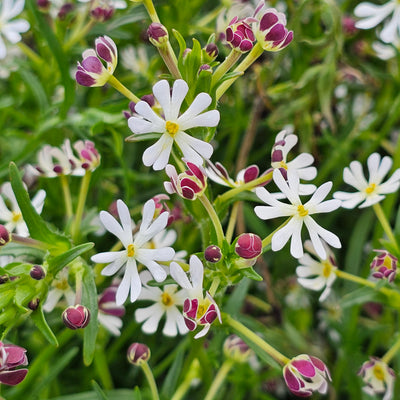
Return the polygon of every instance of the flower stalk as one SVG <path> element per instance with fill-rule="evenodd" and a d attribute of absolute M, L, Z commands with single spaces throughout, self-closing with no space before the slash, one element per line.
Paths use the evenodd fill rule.
<path fill-rule="evenodd" d="M 155 400 L 159 400 L 159 396 L 158 391 L 154 377 L 152 372 L 147 362 L 143 362 L 139 364 L 145 375 L 147 380 L 150 387 L 152 399 Z"/>
<path fill-rule="evenodd" d="M 218 82 L 231 68 L 239 59 L 242 54 L 243 53 L 235 49 L 232 49 L 231 51 L 225 59 L 218 67 L 214 73 L 212 77 L 211 86 L 211 88 L 215 86 Z"/>
<path fill-rule="evenodd" d="M 218 245 L 219 246 L 221 247 L 224 239 L 224 235 L 220 220 L 219 219 L 214 208 L 207 197 L 203 194 L 203 195 L 198 197 L 198 198 L 201 202 L 208 213 L 211 220 L 214 226 L 215 231 L 216 233 Z"/>
<path fill-rule="evenodd" d="M 377 204 L 373 204 L 373 208 L 376 215 L 383 229 L 390 241 L 396 249 L 397 252 L 400 253 L 400 250 L 396 239 L 389 223 L 386 217 L 380 204 L 381 203 L 375 203 Z"/>
<path fill-rule="evenodd" d="M 381 361 L 387 364 L 388 364 L 400 349 L 400 334 L 397 339 L 390 349 L 385 353 L 381 359 Z"/>
<path fill-rule="evenodd" d="M 60 175 L 61 184 L 63 193 L 65 206 L 67 219 L 70 219 L 73 215 L 72 203 L 70 190 L 68 182 L 66 175 Z"/>
<path fill-rule="evenodd" d="M 226 378 L 228 374 L 232 368 L 234 364 L 234 360 L 232 359 L 226 359 L 219 370 L 212 383 L 212 384 L 209 389 L 204 400 L 213 400 Z"/>
<path fill-rule="evenodd" d="M 137 103 L 141 100 L 128 89 L 116 78 L 112 75 L 108 78 L 108 83 L 123 95 L 131 101 L 135 102 L 133 103 Z"/>

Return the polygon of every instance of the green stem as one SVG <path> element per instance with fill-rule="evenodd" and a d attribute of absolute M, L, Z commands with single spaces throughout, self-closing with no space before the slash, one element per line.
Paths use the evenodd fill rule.
<path fill-rule="evenodd" d="M 36 65 L 41 66 L 44 62 L 43 58 L 42 58 L 28 46 L 24 43 L 19 41 L 18 46 L 25 55 L 32 61 L 36 64 Z"/>
<path fill-rule="evenodd" d="M 213 298 L 217 290 L 220 283 L 220 279 L 219 277 L 215 277 L 213 281 L 211 286 L 209 290 L 210 295 L 211 295 Z"/>
<path fill-rule="evenodd" d="M 166 44 L 161 47 L 157 47 L 158 50 L 160 55 L 163 59 L 167 67 L 174 79 L 181 79 L 182 77 L 177 65 L 177 60 L 175 54 L 169 41 Z"/>
<path fill-rule="evenodd" d="M 61 184 L 64 198 L 67 219 L 70 219 L 73 215 L 71 196 L 70 190 L 68 182 L 66 175 L 60 175 Z"/>
<path fill-rule="evenodd" d="M 188 370 L 183 381 L 179 387 L 178 387 L 173 396 L 170 400 L 181 400 L 185 395 L 189 389 L 193 380 L 197 378 L 199 378 L 199 372 L 200 366 L 199 361 L 195 358 L 190 365 Z"/>
<path fill-rule="evenodd" d="M 234 72 L 243 73 L 259 58 L 264 51 L 260 44 L 257 42 L 252 49 L 241 63 L 235 68 Z M 237 76 L 222 83 L 218 88 L 216 92 L 216 100 L 219 100 L 226 91 L 236 80 L 240 75 Z"/>
<path fill-rule="evenodd" d="M 158 16 L 152 0 L 143 0 L 143 3 L 149 15 L 152 22 L 160 23 L 160 20 Z"/>
<path fill-rule="evenodd" d="M 91 176 L 91 171 L 88 169 L 82 179 L 80 190 L 76 212 L 74 221 L 73 222 L 71 232 L 73 241 L 76 242 L 79 236 L 79 232 L 85 204 L 90 182 Z"/>
<path fill-rule="evenodd" d="M 75 44 L 85 37 L 90 31 L 96 23 L 95 19 L 90 19 L 87 24 L 76 29 L 75 30 L 64 44 L 62 49 L 66 52 L 67 51 Z"/>
<path fill-rule="evenodd" d="M 400 348 L 400 335 L 399 335 L 397 340 L 396 341 L 389 350 L 385 353 L 381 359 L 384 363 L 388 364 L 391 360 L 396 354 Z"/>
<path fill-rule="evenodd" d="M 98 348 L 95 354 L 94 361 L 95 368 L 104 388 L 107 390 L 109 390 L 113 389 L 113 383 L 106 357 L 106 353 L 104 348 Z"/>
<path fill-rule="evenodd" d="M 377 217 L 381 224 L 381 225 L 390 241 L 395 246 L 396 250 L 400 253 L 400 250 L 390 225 L 384 213 L 380 204 L 381 203 L 377 203 L 373 205 L 373 208 Z"/>
<path fill-rule="evenodd" d="M 145 375 L 147 380 L 150 387 L 152 398 L 154 400 L 159 400 L 159 396 L 158 391 L 154 377 L 152 372 L 147 362 L 142 362 L 140 365 Z"/>
<path fill-rule="evenodd" d="M 75 298 L 75 305 L 77 305 L 81 304 L 82 294 L 82 285 L 83 271 L 84 270 L 80 269 L 75 273 L 75 289 L 76 293 Z"/>
<path fill-rule="evenodd" d="M 265 312 L 269 314 L 272 310 L 272 306 L 257 297 L 253 295 L 248 294 L 246 297 L 246 302 L 247 302 Z"/>
<path fill-rule="evenodd" d="M 217 197 L 216 202 L 222 204 L 226 202 L 233 197 L 240 193 L 244 191 L 250 191 L 256 187 L 264 183 L 266 183 L 272 179 L 272 172 L 269 173 L 261 176 L 249 182 L 229 190 L 221 195 Z"/>
<path fill-rule="evenodd" d="M 129 99 L 129 100 L 135 102 L 133 103 L 137 103 L 141 100 L 128 89 L 116 78 L 115 78 L 112 74 L 108 80 L 108 83 L 112 86 L 123 95 Z"/>
<path fill-rule="evenodd" d="M 224 322 L 234 329 L 242 338 L 246 338 L 257 346 L 264 351 L 280 364 L 285 365 L 291 360 L 282 354 L 252 331 L 238 321 L 234 320 L 230 315 L 224 314 L 222 318 Z"/>
<path fill-rule="evenodd" d="M 215 86 L 218 82 L 230 69 L 238 60 L 241 57 L 242 53 L 236 49 L 232 49 L 231 51 L 225 59 L 218 67 L 215 71 L 212 77 L 211 86 L 211 88 Z"/>
<path fill-rule="evenodd" d="M 236 202 L 235 202 L 232 208 L 229 220 L 227 229 L 226 230 L 226 234 L 225 236 L 228 243 L 231 243 L 232 238 L 237 219 L 240 202 L 238 201 Z"/>
<path fill-rule="evenodd" d="M 262 240 L 262 244 L 263 248 L 264 248 L 270 244 L 273 236 L 276 232 L 284 227 L 292 218 L 293 217 L 289 217 L 286 221 L 284 221 L 281 225 L 265 238 Z"/>
<path fill-rule="evenodd" d="M 206 197 L 204 193 L 203 195 L 198 197 L 208 213 L 211 220 L 214 226 L 217 238 L 218 246 L 221 247 L 224 239 L 223 229 L 222 228 L 221 223 L 212 205 L 207 197 Z"/>
<path fill-rule="evenodd" d="M 214 379 L 211 386 L 210 387 L 204 400 L 212 400 L 214 399 L 227 376 L 234 364 L 234 362 L 232 359 L 229 359 L 225 360 Z"/>

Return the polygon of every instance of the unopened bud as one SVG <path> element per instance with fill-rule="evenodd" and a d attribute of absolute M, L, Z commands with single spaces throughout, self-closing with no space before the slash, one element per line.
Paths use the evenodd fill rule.
<path fill-rule="evenodd" d="M 9 231 L 6 229 L 4 225 L 0 225 L 0 246 L 6 245 L 6 244 L 10 242 L 10 240 L 11 240 Z"/>
<path fill-rule="evenodd" d="M 90 320 L 90 312 L 88 308 L 82 305 L 77 305 L 75 306 L 71 306 L 64 310 L 62 314 L 62 318 L 65 326 L 73 330 L 85 328 L 88 324 Z"/>
<path fill-rule="evenodd" d="M 40 280 L 44 278 L 46 274 L 45 271 L 42 266 L 38 265 L 34 265 L 31 269 L 30 271 L 30 275 L 33 279 L 38 280 Z"/>
<path fill-rule="evenodd" d="M 148 361 L 151 355 L 150 350 L 145 344 L 139 343 L 132 343 L 128 349 L 127 354 L 127 358 L 130 363 L 137 366 L 143 363 Z"/>
<path fill-rule="evenodd" d="M 204 256 L 206 260 L 206 261 L 210 262 L 215 263 L 221 260 L 222 256 L 222 254 L 221 250 L 218 246 L 214 245 L 210 245 L 205 249 Z"/>
<path fill-rule="evenodd" d="M 210 73 L 211 75 L 213 71 L 209 64 L 204 64 L 199 67 L 198 75 L 199 74 L 204 71 Z"/>
<path fill-rule="evenodd" d="M 262 241 L 259 236 L 252 233 L 245 233 L 240 235 L 235 246 L 235 251 L 241 258 L 248 259 L 252 259 L 259 256 L 262 251 Z"/>
<path fill-rule="evenodd" d="M 160 23 L 154 22 L 152 23 L 151 23 L 147 31 L 148 36 L 150 41 L 153 45 L 157 47 L 161 47 L 167 42 L 168 42 L 169 37 L 167 29 Z"/>
<path fill-rule="evenodd" d="M 36 299 L 32 299 L 28 304 L 28 308 L 33 311 L 37 309 L 39 305 L 40 299 L 38 298 L 34 298 Z"/>
<path fill-rule="evenodd" d="M 49 8 L 51 4 L 49 0 L 37 0 L 37 3 L 36 1 L 38 8 L 42 11 L 47 11 Z"/>
<path fill-rule="evenodd" d="M 252 351 L 246 343 L 239 337 L 235 335 L 231 335 L 225 340 L 223 350 L 224 348 L 224 353 L 226 357 L 230 358 L 239 363 L 242 363 L 247 361 L 252 353 Z"/>
<path fill-rule="evenodd" d="M 217 45 L 214 43 L 209 43 L 205 48 L 205 50 L 207 54 L 210 58 L 212 60 L 213 60 L 218 56 L 219 52 Z"/>
<path fill-rule="evenodd" d="M 59 19 L 64 20 L 68 14 L 72 12 L 74 8 L 74 5 L 71 3 L 65 3 L 60 9 L 57 16 L 58 16 Z"/>
<path fill-rule="evenodd" d="M 7 275 L 1 275 L 0 278 L 0 284 L 4 284 L 5 283 L 9 280 L 9 276 Z"/>

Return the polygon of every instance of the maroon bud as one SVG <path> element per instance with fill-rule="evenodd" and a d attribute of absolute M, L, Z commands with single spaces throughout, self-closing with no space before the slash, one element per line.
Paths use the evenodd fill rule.
<path fill-rule="evenodd" d="M 58 17 L 60 20 L 64 20 L 68 14 L 72 12 L 74 8 L 74 5 L 71 3 L 65 3 L 60 9 L 58 13 Z"/>
<path fill-rule="evenodd" d="M 31 269 L 30 271 L 30 275 L 33 279 L 38 280 L 40 280 L 44 278 L 46 274 L 46 273 L 42 266 L 38 265 L 34 265 Z"/>
<path fill-rule="evenodd" d="M 139 343 L 132 343 L 128 349 L 127 354 L 127 358 L 130 363 L 137 366 L 148 361 L 151 355 L 150 350 L 145 344 Z"/>
<path fill-rule="evenodd" d="M 210 43 L 206 46 L 205 50 L 207 54 L 212 60 L 216 58 L 218 55 L 219 51 L 217 45 L 214 43 Z"/>
<path fill-rule="evenodd" d="M 28 308 L 33 311 L 37 309 L 39 305 L 40 299 L 38 298 L 34 298 L 36 299 L 32 299 L 28 304 Z"/>
<path fill-rule="evenodd" d="M 155 103 L 155 99 L 153 94 L 147 94 L 149 95 L 145 95 L 141 97 L 141 100 L 144 101 L 149 104 L 150 107 L 154 107 Z"/>
<path fill-rule="evenodd" d="M 342 27 L 343 31 L 346 36 L 354 36 L 357 31 L 358 30 L 355 25 L 356 22 L 355 19 L 350 16 L 344 16 L 342 19 Z"/>
<path fill-rule="evenodd" d="M 241 257 L 245 259 L 252 259 L 259 256 L 262 251 L 262 241 L 259 236 L 252 233 L 244 233 L 239 236 L 237 242 L 235 246 L 235 252 Z"/>
<path fill-rule="evenodd" d="M 199 69 L 198 73 L 200 74 L 203 71 L 205 71 L 210 73 L 214 72 L 213 71 L 209 64 L 204 64 L 200 66 Z"/>
<path fill-rule="evenodd" d="M 0 284 L 4 284 L 5 283 L 9 280 L 9 276 L 7 275 L 1 275 L 0 278 Z"/>
<path fill-rule="evenodd" d="M 221 250 L 218 246 L 214 245 L 211 245 L 207 247 L 204 253 L 204 255 L 205 259 L 209 262 L 215 263 L 221 260 L 222 256 Z"/>
<path fill-rule="evenodd" d="M 160 23 L 154 22 L 152 23 L 151 23 L 147 31 L 148 36 L 149 40 L 154 46 L 159 47 L 163 46 L 163 45 L 168 41 L 169 37 L 167 29 Z"/>
<path fill-rule="evenodd" d="M 246 343 L 239 337 L 233 334 L 226 339 L 223 347 L 224 353 L 226 357 L 230 358 L 239 363 L 246 362 L 252 353 L 252 351 Z"/>
<path fill-rule="evenodd" d="M 51 4 L 49 0 L 37 0 L 37 3 L 36 1 L 38 8 L 42 11 L 47 11 L 49 9 L 50 5 Z"/>
<path fill-rule="evenodd" d="M 88 308 L 82 305 L 78 305 L 74 306 L 71 306 L 64 310 L 62 314 L 62 318 L 65 326 L 73 330 L 85 328 L 90 321 L 90 312 Z"/>
<path fill-rule="evenodd" d="M 10 240 L 11 240 L 9 231 L 5 228 L 5 226 L 0 224 L 0 246 L 6 245 L 6 244 L 10 242 Z"/>

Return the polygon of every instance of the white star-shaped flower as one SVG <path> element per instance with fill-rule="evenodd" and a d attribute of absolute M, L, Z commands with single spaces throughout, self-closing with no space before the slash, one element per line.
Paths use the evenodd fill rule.
<path fill-rule="evenodd" d="M 64 306 L 71 306 L 75 304 L 75 298 L 76 296 L 74 291 L 70 285 L 68 281 L 68 274 L 69 276 L 68 268 L 63 268 L 58 274 L 51 284 L 51 288 L 48 293 L 46 300 L 43 306 L 43 310 L 47 312 L 51 312 L 57 305 L 64 296 L 65 302 Z"/>
<path fill-rule="evenodd" d="M 185 159 L 197 165 L 202 165 L 203 159 L 209 159 L 213 152 L 212 145 L 189 135 L 184 131 L 196 127 L 214 127 L 218 124 L 220 116 L 218 110 L 203 111 L 210 106 L 212 99 L 206 92 L 198 94 L 186 111 L 179 116 L 181 106 L 189 89 L 186 82 L 180 79 L 175 81 L 171 92 L 168 82 L 164 80 L 157 82 L 153 87 L 153 93 L 162 108 L 163 115 L 156 114 L 147 102 L 141 101 L 135 105 L 135 111 L 138 115 L 132 116 L 128 121 L 129 128 L 137 135 L 148 133 L 161 133 L 160 139 L 143 153 L 143 163 L 147 166 L 153 166 L 153 170 L 161 170 L 165 168 L 168 162 L 174 141 L 182 152 Z"/>
<path fill-rule="evenodd" d="M 29 237 L 29 231 L 27 225 L 23 219 L 22 214 L 15 196 L 12 189 L 10 182 L 6 182 L 1 187 L 0 206 L 0 221 L 2 221 L 9 232 L 15 231 L 18 235 L 25 237 Z M 46 194 L 45 190 L 39 190 L 32 200 L 32 204 L 39 215 L 42 211 Z M 10 208 L 5 203 L 4 199 L 9 202 Z"/>
<path fill-rule="evenodd" d="M 166 321 L 163 330 L 164 336 L 176 336 L 178 332 L 182 335 L 189 331 L 185 323 L 183 315 L 177 306 L 182 306 L 187 296 L 186 290 L 177 290 L 178 286 L 174 284 L 165 285 L 162 289 L 159 287 L 153 287 L 146 284 L 151 280 L 151 276 L 148 271 L 144 271 L 139 274 L 143 284 L 142 291 L 138 300 L 149 300 L 155 303 L 145 308 L 140 308 L 135 311 L 135 318 L 138 323 L 145 322 L 142 326 L 143 332 L 150 334 L 156 332 L 161 318 L 165 313 Z"/>
<path fill-rule="evenodd" d="M 98 263 L 109 263 L 102 271 L 102 275 L 109 276 L 116 274 L 123 267 L 125 267 L 124 275 L 117 291 L 116 298 L 116 304 L 120 305 L 124 303 L 130 293 L 130 301 L 133 302 L 139 297 L 142 286 L 137 267 L 137 262 L 147 267 L 156 281 L 160 282 L 164 281 L 167 275 L 165 271 L 158 261 L 165 262 L 173 259 L 175 252 L 171 247 L 167 247 L 155 249 L 149 248 L 148 243 L 158 233 L 165 229 L 168 221 L 168 212 L 161 213 L 153 222 L 155 207 L 155 203 L 152 199 L 145 203 L 143 211 L 143 217 L 139 230 L 133 238 L 132 232 L 133 226 L 128 207 L 122 200 L 117 200 L 117 210 L 121 224 L 109 213 L 105 211 L 100 211 L 100 219 L 105 228 L 119 239 L 125 248 L 124 250 L 115 252 L 106 252 L 100 253 L 91 257 L 92 261 Z"/>
<path fill-rule="evenodd" d="M 312 242 L 318 256 L 322 258 L 326 257 L 326 252 L 322 243 L 321 238 L 333 247 L 340 248 L 341 244 L 339 239 L 336 235 L 317 224 L 311 216 L 312 214 L 321 213 L 328 213 L 340 207 L 340 201 L 334 200 L 323 201 L 332 187 L 332 182 L 327 182 L 322 185 L 315 191 L 310 200 L 303 205 L 299 197 L 299 180 L 298 175 L 288 172 L 288 179 L 287 183 L 280 172 L 277 168 L 273 174 L 274 181 L 278 187 L 290 202 L 290 204 L 284 203 L 276 199 L 276 197 L 265 189 L 260 187 L 256 189 L 257 196 L 269 206 L 255 206 L 255 212 L 258 217 L 265 220 L 284 216 L 291 217 L 287 224 L 276 232 L 272 237 L 271 247 L 273 251 L 280 251 L 291 237 L 290 251 L 293 257 L 298 258 L 304 256 L 301 235 L 301 231 L 304 223 L 306 226 Z"/>
<path fill-rule="evenodd" d="M 0 17 L 0 59 L 4 59 L 7 53 L 6 46 L 4 42 L 4 36 L 10 43 L 14 44 L 18 43 L 21 39 L 20 33 L 28 31 L 30 26 L 26 20 L 22 19 L 11 20 L 22 12 L 25 4 L 25 0 L 3 0 L 1 4 Z"/>
<path fill-rule="evenodd" d="M 377 203 L 384 199 L 385 195 L 397 191 L 400 186 L 400 168 L 395 170 L 393 174 L 386 182 L 382 183 L 383 179 L 391 169 L 393 162 L 389 156 L 382 157 L 377 153 L 373 153 L 368 158 L 367 162 L 369 173 L 369 181 L 365 179 L 361 163 L 357 161 L 352 161 L 349 167 L 344 168 L 343 177 L 344 182 L 356 188 L 359 192 L 351 193 L 339 191 L 334 193 L 333 197 L 342 201 L 341 207 L 350 209 L 355 208 L 360 202 L 359 208 L 364 208 Z"/>
<path fill-rule="evenodd" d="M 336 278 L 335 270 L 337 269 L 335 259 L 328 246 L 324 245 L 326 252 L 326 257 L 322 259 L 317 255 L 311 242 L 307 240 L 304 244 L 305 249 L 307 250 L 313 255 L 320 259 L 318 261 L 308 254 L 306 254 L 298 260 L 300 264 L 296 269 L 299 284 L 308 289 L 319 291 L 325 288 L 319 298 L 319 301 L 324 301 L 328 296 L 330 294 L 331 288 Z"/>
<path fill-rule="evenodd" d="M 355 26 L 360 29 L 369 29 L 375 27 L 390 15 L 393 14 L 392 18 L 385 25 L 379 36 L 384 43 L 394 43 L 396 39 L 400 37 L 400 4 L 398 0 L 392 0 L 382 5 L 377 5 L 367 2 L 362 2 L 355 8 L 354 12 L 356 16 L 362 18 L 356 22 Z"/>

